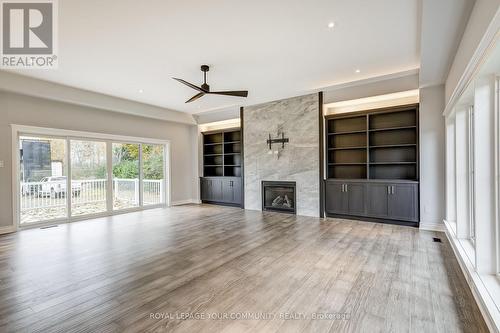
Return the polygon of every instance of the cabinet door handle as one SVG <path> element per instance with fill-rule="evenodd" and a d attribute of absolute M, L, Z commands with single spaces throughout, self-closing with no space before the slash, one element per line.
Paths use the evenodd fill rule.
<path fill-rule="evenodd" d="M 389 195 L 391 194 L 391 186 L 387 186 L 387 190 Z"/>
<path fill-rule="evenodd" d="M 343 185 L 345 186 L 345 192 L 348 192 L 348 185 L 347 184 Z"/>
<path fill-rule="evenodd" d="M 341 187 L 342 185 L 341 190 L 343 192 L 345 192 L 345 187 L 344 186 L 346 185 L 342 184 Z"/>
<path fill-rule="evenodd" d="M 392 186 L 391 185 L 392 189 L 392 192 L 393 196 L 395 192 L 394 188 L 396 187 Z"/>

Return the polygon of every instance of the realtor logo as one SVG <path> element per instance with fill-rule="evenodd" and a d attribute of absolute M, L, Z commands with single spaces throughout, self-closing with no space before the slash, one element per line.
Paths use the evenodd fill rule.
<path fill-rule="evenodd" d="M 56 44 L 57 20 L 57 4 L 56 0 L 33 0 L 28 2 L 16 0 L 0 0 L 1 8 L 2 25 L 1 58 L 1 67 L 14 68 L 57 68 Z"/>

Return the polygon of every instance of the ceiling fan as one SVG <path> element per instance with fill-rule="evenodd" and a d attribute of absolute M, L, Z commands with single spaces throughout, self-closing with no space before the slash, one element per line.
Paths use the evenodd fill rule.
<path fill-rule="evenodd" d="M 204 83 L 199 87 L 184 80 L 177 78 L 172 78 L 175 80 L 182 83 L 195 90 L 199 91 L 199 93 L 195 95 L 184 103 L 189 103 L 194 101 L 207 94 L 225 95 L 229 96 L 244 97 L 248 97 L 248 91 L 244 90 L 245 91 L 218 91 L 210 92 L 210 86 L 206 83 L 207 73 L 209 70 L 209 65 L 202 65 L 201 70 L 204 74 Z"/>

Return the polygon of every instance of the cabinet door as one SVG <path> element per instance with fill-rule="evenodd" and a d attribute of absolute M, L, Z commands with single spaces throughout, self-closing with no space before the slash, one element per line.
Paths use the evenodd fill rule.
<path fill-rule="evenodd" d="M 223 199 L 223 179 L 217 178 L 213 178 L 211 181 L 211 200 L 214 201 L 222 201 Z"/>
<path fill-rule="evenodd" d="M 334 214 L 348 214 L 348 206 L 346 193 L 343 190 L 343 183 L 326 182 L 326 203 L 325 207 L 327 212 Z"/>
<path fill-rule="evenodd" d="M 346 186 L 346 192 L 348 204 L 348 213 L 352 215 L 356 215 L 361 216 L 366 215 L 366 210 L 365 206 L 366 200 L 366 188 L 365 184 L 348 183 L 344 186 Z"/>
<path fill-rule="evenodd" d="M 241 205 L 242 203 L 242 187 L 241 178 L 237 178 L 233 180 L 233 188 L 232 186 L 233 192 L 233 199 L 232 203 L 233 203 Z"/>
<path fill-rule="evenodd" d="M 234 199 L 233 182 L 234 184 L 233 180 L 229 179 L 223 179 L 222 182 L 222 201 L 226 203 L 232 203 Z"/>
<path fill-rule="evenodd" d="M 392 188 L 391 193 L 389 196 L 389 218 L 397 220 L 416 221 L 418 220 L 417 205 L 417 193 L 418 189 L 416 184 L 391 184 Z"/>
<path fill-rule="evenodd" d="M 211 200 L 210 189 L 210 180 L 203 178 L 200 179 L 201 189 L 200 188 L 201 196 L 201 200 L 207 201 Z"/>
<path fill-rule="evenodd" d="M 384 218 L 388 217 L 388 206 L 389 188 L 389 184 L 368 184 L 368 195 L 367 199 L 368 201 L 367 210 L 368 216 L 373 217 Z"/>

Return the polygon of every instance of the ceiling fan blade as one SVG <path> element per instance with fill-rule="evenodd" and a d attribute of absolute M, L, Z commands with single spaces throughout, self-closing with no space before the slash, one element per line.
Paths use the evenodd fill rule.
<path fill-rule="evenodd" d="M 172 78 L 175 80 L 186 85 L 187 86 L 191 88 L 201 92 L 206 93 L 207 91 L 199 87 L 184 80 L 177 78 Z"/>
<path fill-rule="evenodd" d="M 194 101 L 205 95 L 205 93 L 201 92 L 195 95 L 185 102 L 185 103 L 189 103 Z"/>
<path fill-rule="evenodd" d="M 248 91 L 219 91 L 217 92 L 207 92 L 210 94 L 226 95 L 230 96 L 243 97 L 247 97 L 248 95 Z"/>

